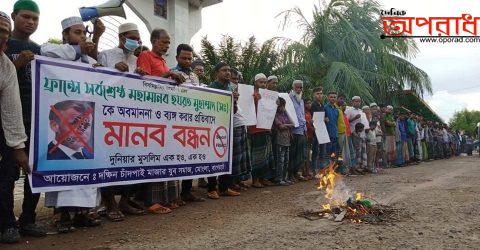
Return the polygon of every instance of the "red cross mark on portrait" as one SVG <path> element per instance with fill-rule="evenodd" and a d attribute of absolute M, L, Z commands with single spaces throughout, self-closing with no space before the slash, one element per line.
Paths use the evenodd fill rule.
<path fill-rule="evenodd" d="M 228 145 L 228 133 L 226 128 L 222 126 L 217 128 L 214 134 L 213 142 L 214 146 L 214 151 L 216 155 L 220 158 L 224 157 L 227 151 Z"/>
<path fill-rule="evenodd" d="M 82 124 L 82 121 L 87 118 L 93 113 L 93 109 L 91 107 L 87 109 L 87 110 L 77 121 L 72 124 L 70 124 L 66 118 L 65 118 L 52 104 L 51 109 L 56 115 L 60 120 L 60 123 L 68 128 L 68 131 L 65 133 L 60 135 L 60 136 L 57 141 L 56 139 L 56 144 L 50 149 L 48 153 L 52 153 L 56 151 L 59 145 L 63 143 L 72 133 L 76 140 L 77 138 L 83 146 L 87 149 L 89 153 L 93 153 L 93 149 L 83 138 L 79 133 L 77 130 Z"/>

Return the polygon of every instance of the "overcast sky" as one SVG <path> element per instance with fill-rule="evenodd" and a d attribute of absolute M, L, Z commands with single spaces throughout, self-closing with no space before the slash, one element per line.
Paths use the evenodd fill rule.
<path fill-rule="evenodd" d="M 425 97 L 427 101 L 436 112 L 446 121 L 450 119 L 455 111 L 465 108 L 470 109 L 480 110 L 480 70 L 480 61 L 480 43 L 464 43 L 438 44 L 418 43 L 421 52 L 411 61 L 417 66 L 426 71 L 432 79 L 433 94 Z M 220 41 L 222 34 L 228 34 L 236 38 L 246 41 L 251 35 L 255 35 L 260 42 L 276 36 L 284 36 L 297 40 L 301 34 L 294 24 L 284 31 L 280 26 L 280 18 L 275 18 L 280 12 L 297 6 L 311 19 L 314 4 L 318 4 L 319 0 L 224 0 L 223 3 L 208 7 L 203 10 L 203 27 L 193 38 L 191 42 L 197 50 L 200 39 L 207 34 L 212 41 Z M 449 0 L 379 0 L 387 9 L 394 8 L 407 11 L 407 16 L 423 17 L 440 16 L 460 17 L 462 13 L 468 13 L 474 16 L 480 16 L 480 6 L 476 0 L 453 1 Z M 78 7 L 96 5 L 105 2 L 96 0 L 69 0 L 67 6 L 61 6 L 61 13 L 59 13 L 59 4 L 67 2 L 62 0 L 38 0 L 42 13 L 39 28 L 32 38 L 40 44 L 52 37 L 60 38 L 61 34 L 60 21 L 67 16 L 78 15 Z M 2 0 L 0 7 L 2 11 L 11 12 L 15 0 Z M 127 10 L 127 20 L 133 22 L 140 23 L 140 19 L 134 15 L 132 11 Z M 144 42 L 148 44 L 148 32 L 143 24 L 140 28 Z M 113 45 L 117 38 L 105 35 L 112 42 L 106 41 L 104 46 Z"/>

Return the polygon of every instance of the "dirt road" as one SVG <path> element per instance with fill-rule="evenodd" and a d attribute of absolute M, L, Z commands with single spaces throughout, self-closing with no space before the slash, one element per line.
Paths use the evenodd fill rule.
<path fill-rule="evenodd" d="M 384 170 L 378 175 L 348 177 L 344 181 L 351 189 L 363 192 L 374 197 L 379 201 L 405 210 L 412 217 L 390 225 L 353 224 L 349 222 L 336 223 L 328 220 L 310 221 L 296 216 L 299 212 L 319 207 L 322 201 L 322 192 L 316 191 L 314 182 L 301 183 L 288 187 L 278 187 L 250 190 L 235 198 L 223 198 L 219 200 L 193 204 L 179 209 L 168 215 L 150 215 L 139 217 L 129 217 L 126 221 L 119 223 L 106 222 L 99 228 L 78 231 L 68 235 L 55 235 L 42 239 L 30 239 L 14 246 L 0 245 L 1 249 L 159 249 L 167 248 L 174 249 L 192 248 L 197 249 L 214 248 L 229 249 L 283 249 L 287 248 L 308 249 L 343 249 L 347 248 L 364 249 L 480 249 L 480 159 L 478 155 L 473 157 L 460 157 L 448 160 L 427 162 L 416 166 Z"/>

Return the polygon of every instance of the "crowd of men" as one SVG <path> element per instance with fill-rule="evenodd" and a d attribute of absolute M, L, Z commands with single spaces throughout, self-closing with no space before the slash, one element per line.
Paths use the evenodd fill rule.
<path fill-rule="evenodd" d="M 0 222 L 1 242 L 14 243 L 19 241 L 21 235 L 41 237 L 46 235 L 46 229 L 36 223 L 36 209 L 40 194 L 32 194 L 28 180 L 24 180 L 24 198 L 18 222 L 14 214 L 14 187 L 22 169 L 26 174 L 30 171 L 27 154 L 31 123 L 31 92 L 32 88 L 30 62 L 38 55 L 115 69 L 120 71 L 169 78 L 183 86 L 199 86 L 232 91 L 235 102 L 233 122 L 233 161 L 232 174 L 198 180 L 198 186 L 207 189 L 206 198 L 215 200 L 223 196 L 238 196 L 249 188 L 261 188 L 274 185 L 287 186 L 302 181 L 314 179 L 322 168 L 327 165 L 332 154 L 343 158 L 343 167 L 337 171 L 347 175 L 374 173 L 383 168 L 404 166 L 421 161 L 451 157 L 459 153 L 459 134 L 453 132 L 446 126 L 411 113 L 401 112 L 394 113 L 394 107 L 373 103 L 362 107 L 361 97 L 354 96 L 349 104 L 346 96 L 335 92 L 328 92 L 325 99 L 322 87 L 314 88 L 312 98 L 304 98 L 302 80 L 293 81 L 289 98 L 293 104 L 299 125 L 295 126 L 286 112 L 286 100 L 278 97 L 275 119 L 271 130 L 247 125 L 240 109 L 236 104 L 239 97 L 237 87 L 243 81 L 241 72 L 222 62 L 214 66 L 215 79 L 213 83 L 206 82 L 204 64 L 198 60 L 194 61 L 193 48 L 187 44 L 180 44 L 176 51 L 177 66 L 170 68 L 164 58 L 170 47 L 170 35 L 165 29 L 154 29 L 150 34 L 151 50 L 141 45 L 141 39 L 137 25 L 130 23 L 121 24 L 118 29 L 118 47 L 98 52 L 98 42 L 105 30 L 101 21 L 96 21 L 92 38 L 87 37 L 87 31 L 81 17 L 68 17 L 61 22 L 63 44 L 44 44 L 40 46 L 29 38 L 38 28 L 40 13 L 38 5 L 30 0 L 18 0 L 10 16 L 0 11 L 0 106 L 1 125 L 0 132 Z M 194 180 L 182 180 L 100 188 L 88 188 L 45 193 L 45 206 L 53 208 L 56 220 L 55 226 L 59 233 L 73 232 L 76 227 L 91 227 L 100 225 L 102 216 L 112 221 L 123 221 L 126 215 L 162 214 L 169 213 L 188 202 L 204 202 L 205 198 L 192 193 Z M 261 98 L 260 89 L 277 90 L 278 78 L 260 73 L 254 77 L 254 102 L 256 106 Z M 312 118 L 315 112 L 323 112 L 330 142 L 325 144 L 318 143 Z M 71 158 L 85 157 L 81 152 L 73 152 L 64 156 Z"/>

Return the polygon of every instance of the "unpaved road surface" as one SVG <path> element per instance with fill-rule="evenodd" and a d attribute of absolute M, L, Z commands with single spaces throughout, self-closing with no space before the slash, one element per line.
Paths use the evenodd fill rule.
<path fill-rule="evenodd" d="M 382 203 L 391 205 L 406 212 L 411 218 L 405 218 L 401 221 L 385 225 L 356 224 L 346 221 L 338 223 L 327 220 L 310 221 L 296 216 L 300 212 L 321 207 L 323 192 L 316 191 L 314 181 L 301 183 L 288 187 L 271 187 L 263 189 L 251 189 L 238 197 L 223 197 L 219 200 L 193 204 L 181 208 L 168 215 L 149 215 L 138 217 L 129 217 L 123 222 L 118 223 L 106 222 L 100 227 L 86 230 L 81 229 L 71 234 L 49 236 L 42 239 L 23 239 L 20 244 L 9 246 L 0 244 L 0 249 L 183 249 L 208 249 L 212 248 L 229 249 L 409 249 L 480 249 L 480 159 L 478 155 L 473 157 L 458 157 L 453 159 L 423 163 L 415 166 L 385 170 L 376 175 L 348 177 L 343 181 L 350 189 L 366 193 Z"/>

